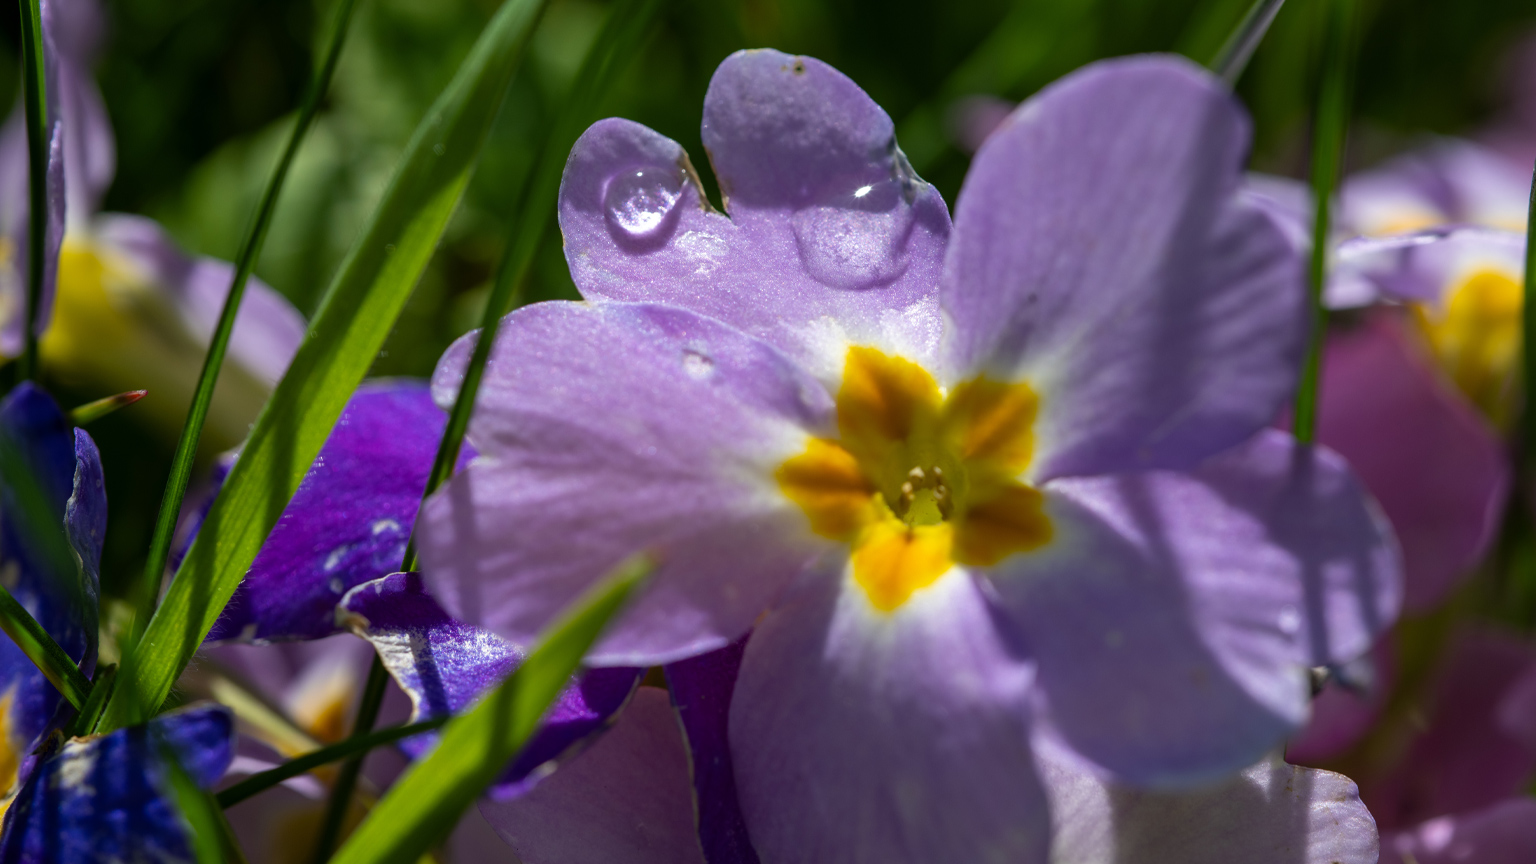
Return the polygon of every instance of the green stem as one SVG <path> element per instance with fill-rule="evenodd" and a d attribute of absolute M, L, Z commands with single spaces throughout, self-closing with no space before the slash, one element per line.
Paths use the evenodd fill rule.
<path fill-rule="evenodd" d="M 1327 333 L 1328 320 L 1324 297 L 1330 248 L 1332 198 L 1337 183 L 1347 136 L 1353 69 L 1353 36 L 1354 0 L 1331 0 L 1324 46 L 1322 75 L 1315 110 L 1311 160 L 1311 189 L 1315 206 L 1309 276 L 1311 323 L 1308 344 L 1294 406 L 1293 432 L 1298 441 L 1309 444 L 1315 439 L 1316 415 L 1321 361 Z"/>
<path fill-rule="evenodd" d="M 1536 244 L 1533 240 L 1533 234 L 1536 230 L 1536 170 L 1533 170 L 1532 186 L 1529 200 L 1523 278 L 1522 334 L 1523 384 L 1524 393 L 1522 450 L 1524 458 L 1522 476 L 1536 468 Z"/>
<path fill-rule="evenodd" d="M 284 781 L 329 763 L 367 752 L 377 747 L 441 727 L 449 721 L 452 715 L 444 715 L 426 721 L 379 730 L 363 735 L 349 738 L 335 744 L 312 751 L 266 771 L 251 776 L 219 792 L 216 797 L 219 804 L 226 809 Z"/>
<path fill-rule="evenodd" d="M 326 93 L 343 47 L 356 0 L 342 0 L 324 63 L 310 88 L 285 147 L 263 193 L 259 206 L 236 259 L 234 276 L 210 345 L 178 444 L 156 522 L 155 530 L 137 597 L 138 602 L 129 645 L 136 644 L 152 616 L 182 504 L 191 474 L 198 444 L 244 292 L 249 277 L 263 245 L 283 185 L 293 161 Z"/>
<path fill-rule="evenodd" d="M 367 749 L 357 751 L 343 764 L 332 788 L 312 860 L 317 864 L 327 861 L 336 848 Z M 375 653 L 359 706 L 351 735 L 342 744 L 367 738 L 376 722 L 388 681 L 388 675 L 379 655 Z"/>
<path fill-rule="evenodd" d="M 42 300 L 46 252 L 46 237 L 49 213 L 47 183 L 50 144 L 46 130 L 47 124 L 45 62 L 39 0 L 24 0 L 20 3 L 23 93 L 28 147 L 29 184 L 28 282 L 25 344 L 18 371 L 21 381 L 36 377 L 38 365 L 37 327 Z"/>
<path fill-rule="evenodd" d="M 1241 21 L 1223 45 L 1208 67 L 1225 81 L 1229 87 L 1235 87 L 1253 54 L 1263 39 L 1285 0 L 1254 0 Z"/>
<path fill-rule="evenodd" d="M 91 690 L 91 684 L 75 663 L 9 591 L 0 585 L 0 627 L 37 667 L 52 685 L 78 710 L 86 704 Z"/>

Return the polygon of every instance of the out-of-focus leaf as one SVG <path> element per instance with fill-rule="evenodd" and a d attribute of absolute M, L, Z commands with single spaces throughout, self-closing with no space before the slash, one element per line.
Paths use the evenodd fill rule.
<path fill-rule="evenodd" d="M 481 703 L 447 724 L 437 747 L 402 776 L 332 860 L 336 864 L 408 864 L 448 836 L 462 814 L 531 737 L 542 718 L 605 627 L 655 565 L 649 557 L 641 555 L 621 565 L 612 576 L 596 586 L 561 619 L 551 626 L 539 645 L 509 679 L 490 692 Z"/>
<path fill-rule="evenodd" d="M 109 730 L 145 719 L 155 711 L 233 593 L 383 343 L 432 254 L 466 184 L 543 3 L 539 0 L 507 0 L 487 27 L 458 73 L 417 129 L 369 225 L 342 266 L 311 323 L 307 339 L 257 421 L 229 477 L 141 641 L 125 661 L 99 729 Z"/>

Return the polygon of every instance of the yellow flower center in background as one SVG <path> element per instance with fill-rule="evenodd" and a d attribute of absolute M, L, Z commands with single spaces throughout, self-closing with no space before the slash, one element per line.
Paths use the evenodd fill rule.
<path fill-rule="evenodd" d="M 865 346 L 849 349 L 837 398 L 838 440 L 812 438 L 805 451 L 782 463 L 775 476 L 784 494 L 803 509 L 817 535 L 851 544 L 854 579 L 878 610 L 892 612 L 955 565 L 991 566 L 1016 553 L 1036 549 L 1051 540 L 1052 530 L 1040 492 L 1017 479 L 1030 464 L 1039 398 L 1026 383 L 1004 383 L 978 376 L 944 393 L 927 369 Z"/>
<path fill-rule="evenodd" d="M 1506 426 L 1510 416 L 1511 390 L 1521 342 L 1522 287 L 1515 276 L 1502 271 L 1488 269 L 1476 272 L 1450 292 L 1443 308 L 1415 305 L 1415 317 L 1441 366 L 1461 391 L 1497 425 Z"/>
<path fill-rule="evenodd" d="M 18 791 L 19 769 L 24 753 L 25 743 L 14 741 L 12 725 L 12 710 L 14 705 L 15 689 L 14 685 L 0 696 L 0 818 L 4 815 L 13 802 Z"/>

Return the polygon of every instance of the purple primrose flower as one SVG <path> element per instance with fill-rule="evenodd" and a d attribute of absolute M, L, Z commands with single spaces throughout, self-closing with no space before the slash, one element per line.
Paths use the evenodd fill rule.
<path fill-rule="evenodd" d="M 663 560 L 644 594 L 611 628 L 589 659 L 595 667 L 676 664 L 747 638 L 724 729 L 746 832 L 762 861 L 1045 861 L 1052 835 L 1031 735 L 1135 785 L 1177 785 L 1223 777 L 1253 764 L 1306 719 L 1306 667 L 1354 658 L 1395 618 L 1401 586 L 1392 534 L 1338 458 L 1265 429 L 1293 388 L 1307 320 L 1299 254 L 1273 217 L 1240 189 L 1248 122 L 1227 89 L 1188 62 L 1159 56 L 1107 61 L 1078 71 L 1021 106 L 978 152 L 951 224 L 943 200 L 905 164 L 888 116 L 846 77 L 817 60 L 760 50 L 730 56 L 715 74 L 704 104 L 703 136 L 729 215 L 711 209 L 679 145 L 628 120 L 602 120 L 580 138 L 566 167 L 558 210 L 572 273 L 587 302 L 535 304 L 510 315 L 494 348 L 469 436 L 480 455 L 424 506 L 417 526 L 426 585 L 454 617 L 522 645 L 622 558 L 652 548 Z M 439 405 L 452 401 L 474 339 L 470 335 L 448 350 L 433 380 Z"/>

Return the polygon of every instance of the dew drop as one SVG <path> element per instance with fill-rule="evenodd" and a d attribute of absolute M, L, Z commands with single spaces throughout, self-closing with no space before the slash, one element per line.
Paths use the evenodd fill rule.
<path fill-rule="evenodd" d="M 811 276 L 824 284 L 839 288 L 860 289 L 888 283 L 906 270 L 905 246 L 913 225 L 913 213 L 896 180 L 862 186 L 794 213 L 792 223 L 801 259 Z"/>
<path fill-rule="evenodd" d="M 693 349 L 686 349 L 683 353 L 683 363 L 684 369 L 690 377 L 696 380 L 702 380 L 709 377 L 713 373 L 714 367 L 714 360 L 703 352 Z"/>
<path fill-rule="evenodd" d="M 681 179 L 675 171 L 660 167 L 647 167 L 623 172 L 610 179 L 604 197 L 605 216 L 612 231 L 619 237 L 633 241 L 646 241 L 658 237 L 670 225 L 668 218 L 681 196 L 682 188 Z"/>

